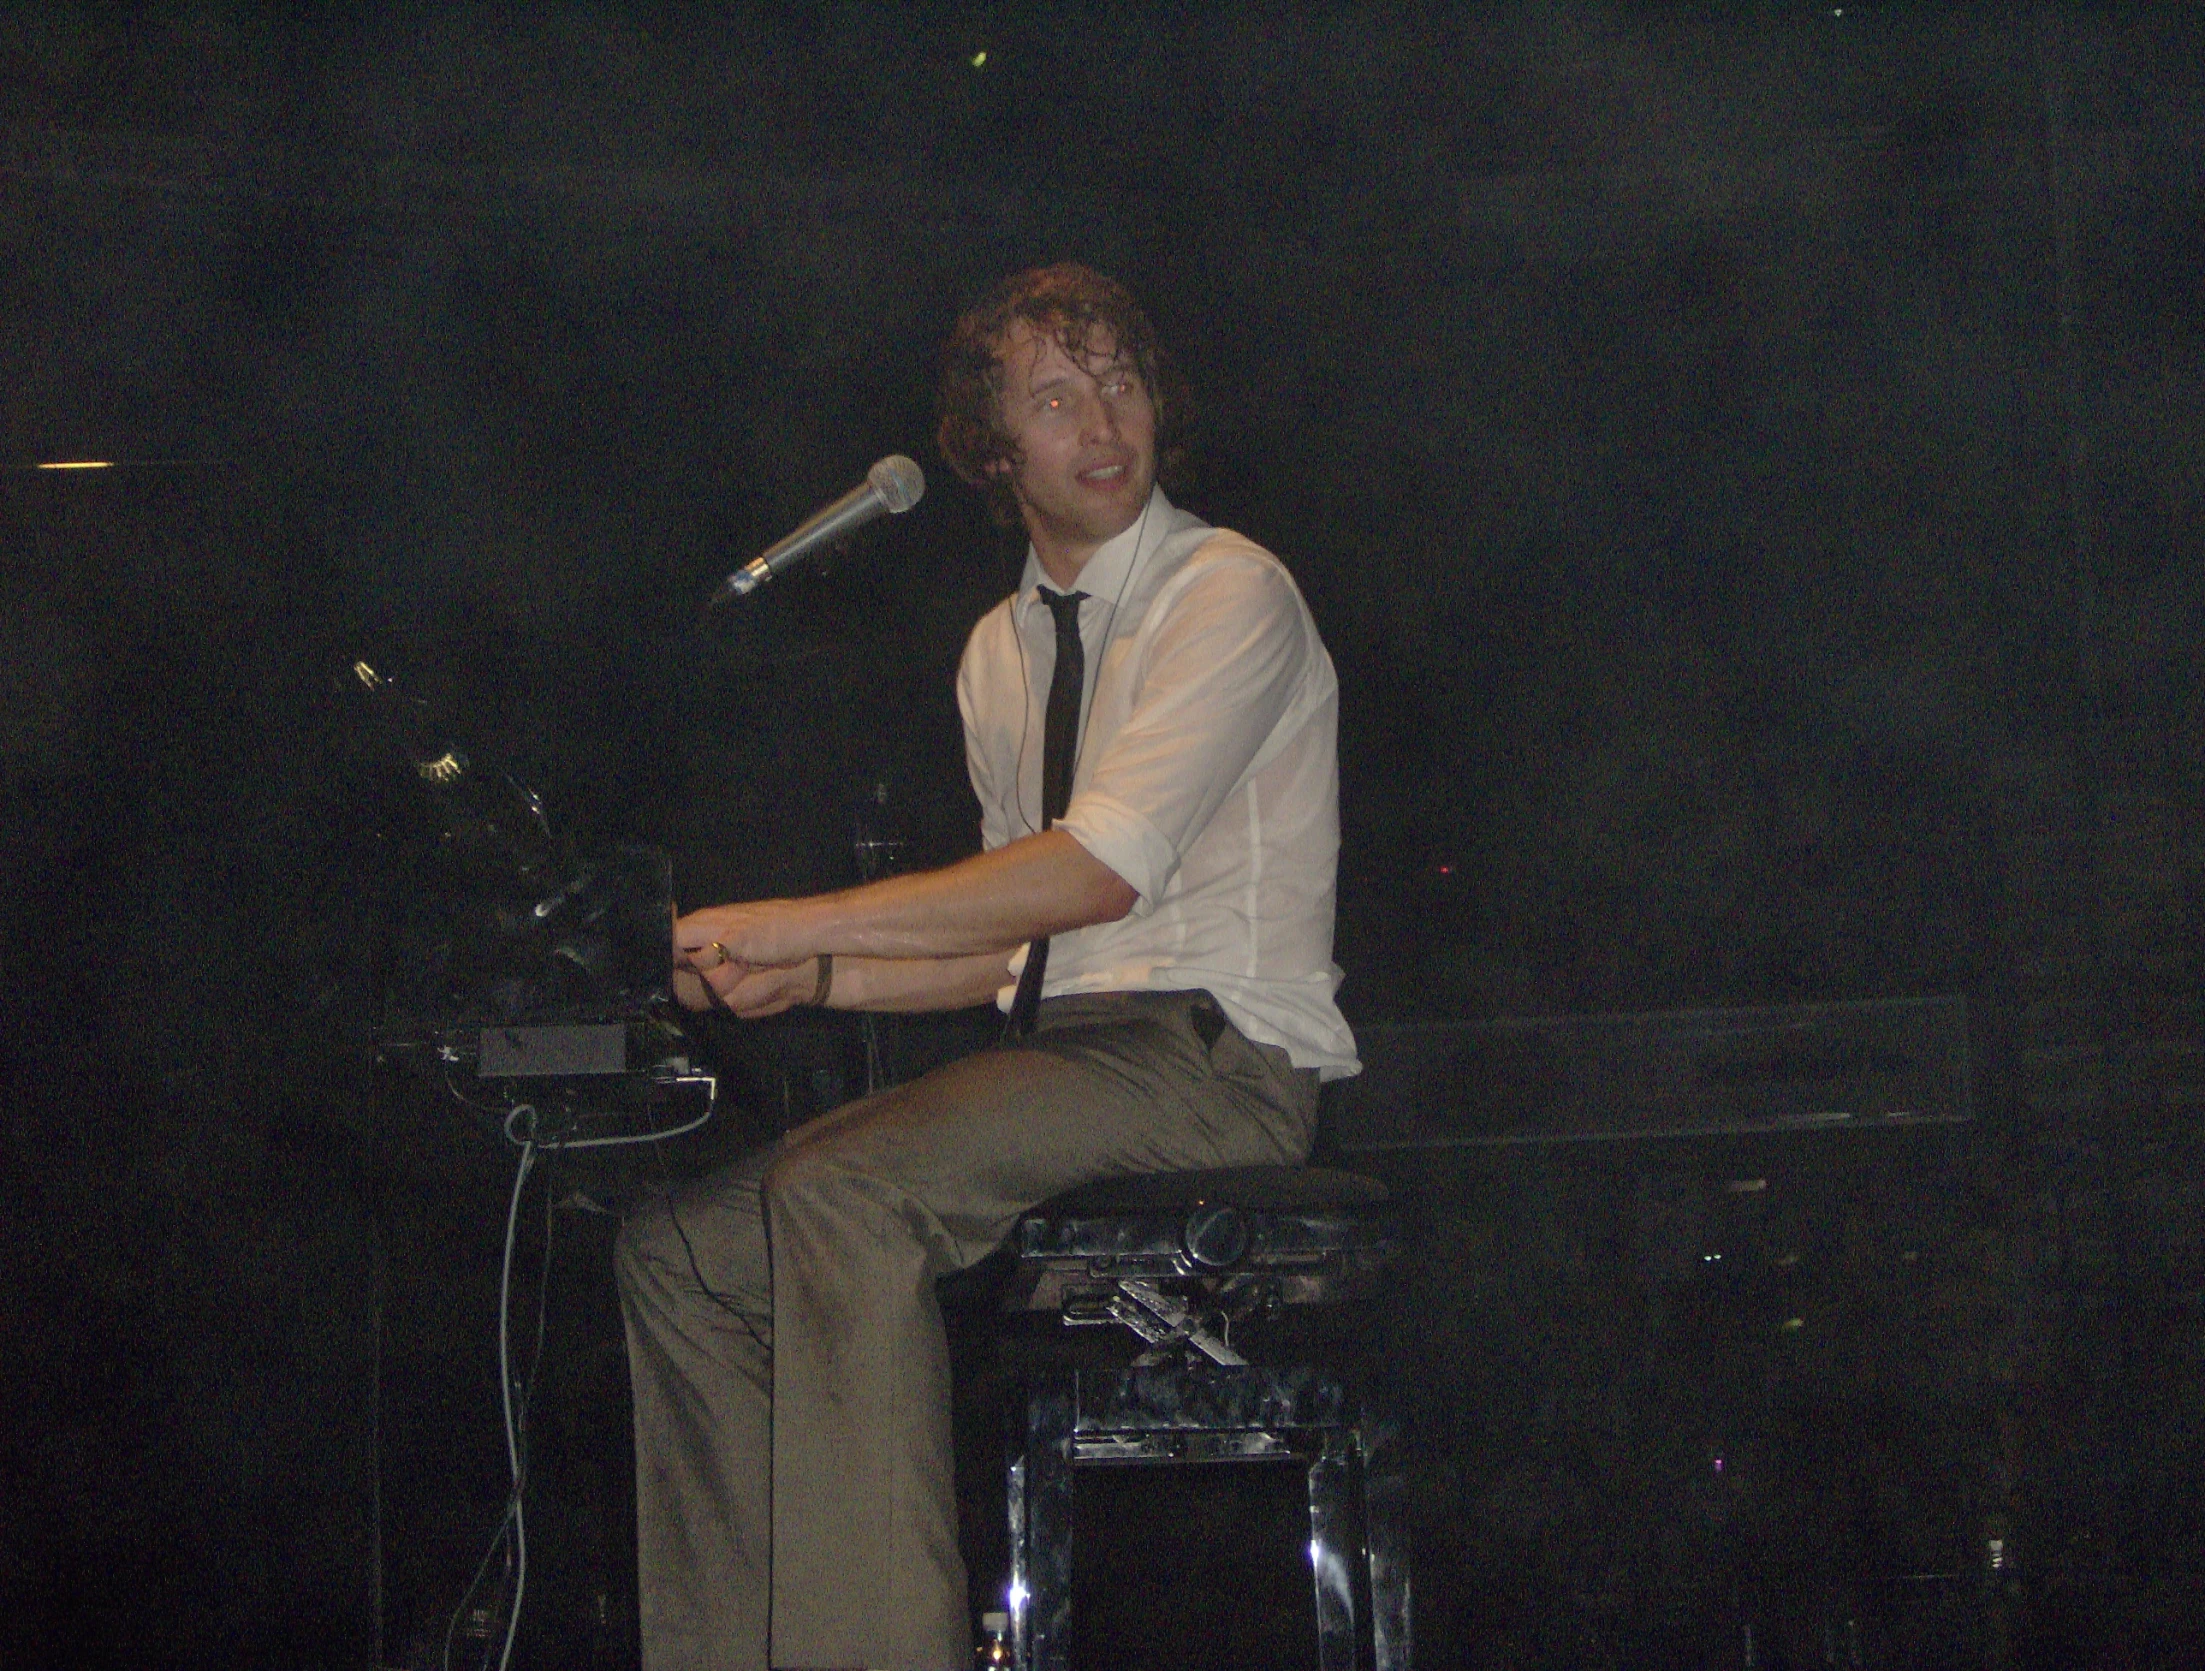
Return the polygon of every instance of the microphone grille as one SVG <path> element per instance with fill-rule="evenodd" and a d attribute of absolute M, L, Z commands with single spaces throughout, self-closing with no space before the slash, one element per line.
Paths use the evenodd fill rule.
<path fill-rule="evenodd" d="M 920 501 L 925 488 L 923 472 L 913 460 L 903 455 L 891 455 L 876 462 L 868 472 L 868 482 L 891 513 L 903 513 Z"/>

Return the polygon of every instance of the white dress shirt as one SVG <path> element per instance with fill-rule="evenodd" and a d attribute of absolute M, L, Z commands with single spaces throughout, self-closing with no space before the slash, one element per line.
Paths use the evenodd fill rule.
<path fill-rule="evenodd" d="M 1043 996 L 1130 990 L 1208 990 L 1248 1038 L 1286 1048 L 1295 1065 L 1335 1079 L 1358 1071 L 1353 1038 L 1333 999 L 1342 974 L 1331 959 L 1338 845 L 1337 684 L 1333 666 L 1300 593 L 1278 559 L 1237 533 L 1215 529 L 1171 505 L 1159 488 L 1138 521 L 1092 555 L 1076 580 L 1087 673 L 1071 803 L 1057 824 L 1138 893 L 1126 918 L 1052 936 Z M 971 778 L 981 804 L 983 845 L 990 850 L 1040 829 L 1044 707 L 1056 656 L 1053 620 L 1037 589 L 1046 577 L 1030 550 L 1019 591 L 985 615 L 971 634 L 957 679 Z M 1016 986 L 1005 985 L 997 1000 L 1007 1010 Z M 1026 955 L 1022 949 L 1010 963 L 1014 983 Z"/>

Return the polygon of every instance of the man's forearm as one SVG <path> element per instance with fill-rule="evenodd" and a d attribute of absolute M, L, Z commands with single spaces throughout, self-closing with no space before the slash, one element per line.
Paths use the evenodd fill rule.
<path fill-rule="evenodd" d="M 719 947 L 733 961 L 759 966 L 793 964 L 823 951 L 839 957 L 949 959 L 1008 952 L 1029 940 L 1123 917 L 1138 898 L 1132 888 L 1064 832 L 1049 830 L 937 870 L 895 877 L 832 894 L 708 907 L 683 917 L 676 926 L 677 945 L 710 961 Z"/>
<path fill-rule="evenodd" d="M 1001 987 L 1009 983 L 1007 952 L 995 951 L 962 958 L 887 959 L 840 956 L 835 959 L 829 1006 L 835 1009 L 900 1012 L 939 1011 L 970 1007 L 993 1001 Z"/>
<path fill-rule="evenodd" d="M 816 949 L 854 955 L 935 959 L 1007 951 L 1028 940 L 1122 917 L 1135 901 L 1132 889 L 1064 832 L 1050 830 L 936 870 L 894 877 L 853 889 L 796 902 Z"/>

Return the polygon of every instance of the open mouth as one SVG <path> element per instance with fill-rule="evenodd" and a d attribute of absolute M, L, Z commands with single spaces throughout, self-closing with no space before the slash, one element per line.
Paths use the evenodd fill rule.
<path fill-rule="evenodd" d="M 1079 472 L 1078 480 L 1092 485 L 1103 486 L 1113 485 L 1128 473 L 1129 466 L 1121 461 Z"/>

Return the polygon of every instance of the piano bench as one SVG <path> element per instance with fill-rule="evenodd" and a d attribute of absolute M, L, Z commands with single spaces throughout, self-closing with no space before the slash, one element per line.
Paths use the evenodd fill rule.
<path fill-rule="evenodd" d="M 1013 1230 L 1006 1311 L 1054 1315 L 1060 1336 L 1074 1329 L 1127 1330 L 1140 1341 L 1133 1362 L 1099 1369 L 1058 1364 L 1028 1368 L 1010 1450 L 1008 1486 L 1013 1664 L 1021 1671 L 1067 1671 L 1071 1639 L 1072 1483 L 1079 1468 L 1296 1460 L 1306 1467 L 1319 1671 L 1410 1671 L 1410 1605 L 1403 1449 L 1397 1424 L 1365 1377 L 1330 1362 L 1249 1362 L 1240 1346 L 1297 1307 L 1346 1306 L 1400 1247 L 1385 1188 L 1369 1178 L 1321 1168 L 1261 1167 L 1129 1177 L 1089 1184 L 1032 1209 Z"/>

